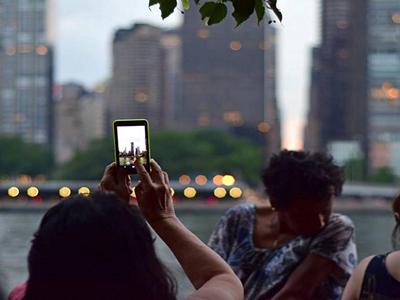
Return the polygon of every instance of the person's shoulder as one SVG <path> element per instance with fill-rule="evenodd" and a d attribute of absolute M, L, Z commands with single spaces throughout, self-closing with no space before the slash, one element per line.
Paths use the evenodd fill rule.
<path fill-rule="evenodd" d="M 245 203 L 243 204 L 239 204 L 232 207 L 227 210 L 225 214 L 225 217 L 229 218 L 229 219 L 243 216 L 247 216 L 248 217 L 254 215 L 256 208 L 255 204 Z"/>
<path fill-rule="evenodd" d="M 331 227 L 340 228 L 345 229 L 354 230 L 355 228 L 354 224 L 350 217 L 347 216 L 342 214 L 337 213 L 333 213 L 330 218 L 327 225 Z"/>

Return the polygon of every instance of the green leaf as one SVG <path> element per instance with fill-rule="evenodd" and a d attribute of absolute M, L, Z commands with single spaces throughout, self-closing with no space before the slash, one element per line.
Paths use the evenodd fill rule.
<path fill-rule="evenodd" d="M 175 0 L 158 0 L 160 4 L 161 15 L 163 19 L 167 18 L 168 16 L 172 14 L 177 5 L 177 1 Z"/>
<path fill-rule="evenodd" d="M 190 1 L 188 0 L 182 0 L 182 5 L 184 10 L 188 10 L 190 7 Z"/>
<path fill-rule="evenodd" d="M 149 0 L 149 7 L 154 6 L 152 5 L 158 4 L 160 0 Z"/>
<path fill-rule="evenodd" d="M 200 9 L 201 19 L 204 20 L 205 18 L 209 18 L 212 14 L 214 10 L 216 3 L 212 2 L 207 2 L 203 4 Z"/>
<path fill-rule="evenodd" d="M 277 0 L 268 0 L 268 3 L 269 7 L 274 13 L 278 18 L 280 22 L 282 22 L 283 16 L 281 12 L 277 7 Z"/>
<path fill-rule="evenodd" d="M 255 0 L 232 0 L 232 2 L 234 7 L 234 11 L 232 14 L 236 21 L 236 26 L 238 26 L 245 21 L 253 14 L 255 7 Z"/>
<path fill-rule="evenodd" d="M 215 6 L 215 8 L 212 15 L 210 16 L 208 21 L 207 24 L 210 25 L 216 24 L 219 23 L 226 17 L 227 13 L 227 8 L 225 4 L 221 3 L 217 3 Z"/>
<path fill-rule="evenodd" d="M 263 0 L 256 0 L 255 5 L 255 9 L 257 17 L 258 23 L 259 24 L 263 19 L 265 15 L 265 8 Z"/>
<path fill-rule="evenodd" d="M 274 10 L 273 11 L 278 18 L 280 22 L 282 22 L 283 16 L 280 10 L 276 7 L 272 9 Z"/>
<path fill-rule="evenodd" d="M 198 5 L 199 5 L 200 1 L 201 0 L 194 0 L 195 4 Z"/>
<path fill-rule="evenodd" d="M 206 2 L 200 9 L 201 16 L 202 20 L 206 20 L 206 25 L 211 25 L 216 24 L 220 22 L 226 17 L 227 13 L 227 8 L 225 4 L 224 3 Z"/>

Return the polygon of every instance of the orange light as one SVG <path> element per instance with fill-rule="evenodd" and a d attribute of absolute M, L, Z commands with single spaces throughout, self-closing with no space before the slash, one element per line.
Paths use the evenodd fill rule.
<path fill-rule="evenodd" d="M 214 192 L 214 196 L 218 198 L 222 198 L 226 196 L 227 192 L 225 189 L 226 188 L 219 187 L 215 189 Z"/>
<path fill-rule="evenodd" d="M 14 186 L 12 188 L 11 186 L 8 190 L 8 195 L 13 198 L 17 197 L 18 196 L 20 192 L 18 188 Z"/>
<path fill-rule="evenodd" d="M 90 194 L 90 189 L 87 187 L 81 187 L 80 189 L 79 187 L 78 193 L 82 195 L 85 195 L 86 196 Z"/>
<path fill-rule="evenodd" d="M 142 92 L 138 93 L 135 96 L 135 100 L 138 102 L 143 103 L 148 101 L 149 97 L 146 93 Z"/>
<path fill-rule="evenodd" d="M 189 176 L 187 175 L 181 175 L 179 178 L 179 183 L 182 185 L 186 185 L 190 184 L 191 180 Z"/>
<path fill-rule="evenodd" d="M 216 185 L 221 185 L 224 183 L 222 182 L 223 176 L 221 175 L 215 175 L 213 178 L 213 183 Z"/>
<path fill-rule="evenodd" d="M 193 187 L 188 187 L 184 189 L 184 196 L 188 198 L 194 198 L 196 196 L 197 192 Z"/>
<path fill-rule="evenodd" d="M 31 188 L 30 186 L 27 190 L 27 195 L 32 198 L 33 198 L 39 195 L 39 189 L 37 187 L 33 186 Z"/>
<path fill-rule="evenodd" d="M 231 175 L 225 175 L 224 177 L 223 175 L 222 182 L 223 184 L 227 186 L 232 186 L 235 182 L 235 178 Z"/>
<path fill-rule="evenodd" d="M 349 26 L 348 25 L 347 21 L 343 20 L 339 20 L 337 21 L 336 22 L 336 27 L 339 29 L 345 29 Z"/>
<path fill-rule="evenodd" d="M 197 32 L 197 36 L 202 39 L 207 39 L 209 36 L 210 35 L 209 30 L 205 29 L 199 29 Z"/>
<path fill-rule="evenodd" d="M 242 195 L 242 190 L 240 188 L 236 187 L 232 188 L 229 192 L 230 196 L 233 198 L 240 198 Z"/>
<path fill-rule="evenodd" d="M 395 100 L 399 98 L 400 98 L 400 93 L 398 89 L 396 88 L 391 88 L 386 91 L 387 98 L 391 100 Z"/>
<path fill-rule="evenodd" d="M 65 187 L 63 187 L 59 189 L 59 193 L 60 197 L 65 198 L 70 196 L 71 194 L 71 189 L 67 187 L 63 186 Z"/>
<path fill-rule="evenodd" d="M 397 24 L 400 24 L 400 12 L 395 12 L 397 13 L 393 14 L 392 19 L 393 22 Z"/>
<path fill-rule="evenodd" d="M 204 185 L 207 183 L 207 179 L 206 176 L 202 175 L 198 175 L 197 177 L 196 175 L 195 182 L 199 185 Z"/>
<path fill-rule="evenodd" d="M 271 127 L 267 122 L 260 122 L 257 127 L 258 131 L 262 133 L 266 133 L 270 131 Z"/>
<path fill-rule="evenodd" d="M 5 52 L 8 56 L 12 56 L 16 54 L 16 48 L 12 47 L 8 48 L 7 49 L 6 47 Z"/>
<path fill-rule="evenodd" d="M 36 49 L 36 52 L 37 54 L 43 56 L 41 55 L 46 55 L 48 52 L 48 48 L 42 45 L 40 47 L 39 45 Z"/>
<path fill-rule="evenodd" d="M 231 41 L 229 45 L 230 49 L 234 51 L 237 51 L 241 50 L 242 46 L 242 44 L 238 41 Z"/>

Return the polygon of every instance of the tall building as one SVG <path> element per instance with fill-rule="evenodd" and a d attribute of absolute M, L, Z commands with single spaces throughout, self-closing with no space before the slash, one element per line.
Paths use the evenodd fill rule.
<path fill-rule="evenodd" d="M 365 153 L 367 148 L 366 129 L 367 110 L 366 93 L 367 56 L 366 45 L 366 4 L 364 0 L 323 0 L 321 16 L 321 45 L 313 49 L 312 56 L 312 64 L 310 90 L 310 102 L 308 116 L 308 123 L 305 130 L 305 148 L 309 150 L 328 150 L 329 144 L 341 141 L 356 141 Z"/>
<path fill-rule="evenodd" d="M 48 18 L 51 0 L 32 0 L 28 1 L 0 0 L 0 130 L 0 134 L 14 134 L 23 137 L 26 141 L 44 144 L 52 143 L 52 122 L 52 96 L 53 74 L 53 59 Z"/>
<path fill-rule="evenodd" d="M 368 0 L 368 105 L 369 109 L 368 118 L 368 131 L 370 166 L 371 169 L 388 166 L 393 168 L 399 176 L 400 174 L 400 163 L 398 154 L 398 150 L 400 146 L 400 34 L 400 1 L 396 0 Z"/>
<path fill-rule="evenodd" d="M 397 152 L 400 146 L 400 0 L 356 0 L 352 1 L 342 0 L 324 0 L 322 7 L 322 43 L 317 50 L 314 50 L 312 75 L 310 94 L 310 109 L 308 119 L 308 124 L 305 134 L 306 147 L 311 149 L 316 148 L 327 149 L 331 143 L 358 142 L 363 154 L 368 164 L 368 170 L 371 174 L 376 169 L 382 167 L 392 167 L 396 170 L 400 170 Z"/>
<path fill-rule="evenodd" d="M 136 24 L 132 28 L 116 30 L 113 42 L 113 59 L 112 78 L 108 94 L 108 104 L 109 116 L 111 120 L 121 118 L 145 118 L 149 120 L 151 128 L 156 129 L 161 127 L 162 123 L 162 113 L 163 57 L 161 41 L 162 35 L 161 29 L 150 25 L 142 24 Z"/>
<path fill-rule="evenodd" d="M 60 87 L 59 96 L 55 104 L 55 158 L 57 163 L 61 164 L 71 159 L 78 151 L 86 149 L 91 141 L 105 137 L 105 99 L 102 93 L 86 91 L 81 85 L 73 83 L 65 84 Z"/>
<path fill-rule="evenodd" d="M 236 29 L 232 18 L 228 18 L 222 23 L 207 27 L 202 22 L 198 11 L 194 9 L 185 12 L 184 23 L 181 30 L 182 42 L 182 91 L 177 107 L 177 118 L 181 128 L 191 129 L 204 127 L 226 129 L 232 129 L 237 132 L 245 132 L 249 134 L 256 134 L 263 133 L 266 140 L 267 152 L 277 151 L 280 147 L 280 132 L 279 115 L 276 97 L 276 72 L 275 53 L 276 33 L 273 27 L 263 22 L 259 27 L 253 18 Z"/>

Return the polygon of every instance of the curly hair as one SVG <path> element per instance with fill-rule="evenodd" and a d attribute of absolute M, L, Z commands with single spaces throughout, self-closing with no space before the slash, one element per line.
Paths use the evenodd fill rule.
<path fill-rule="evenodd" d="M 300 199 L 304 201 L 322 201 L 330 199 L 333 194 L 337 196 L 341 194 L 342 188 L 344 181 L 344 173 L 341 167 L 335 164 L 331 155 L 320 152 L 312 153 L 301 151 L 293 151 L 283 150 L 278 154 L 273 155 L 268 165 L 264 170 L 262 175 L 262 179 L 266 192 L 270 199 L 272 206 L 279 210 L 286 210 L 294 199 Z"/>

